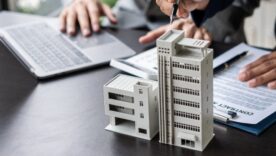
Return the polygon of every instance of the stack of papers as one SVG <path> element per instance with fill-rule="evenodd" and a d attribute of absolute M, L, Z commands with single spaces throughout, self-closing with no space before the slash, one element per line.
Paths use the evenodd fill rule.
<path fill-rule="evenodd" d="M 246 83 L 240 82 L 237 78 L 239 71 L 247 64 L 257 59 L 261 56 L 269 53 L 269 52 L 248 46 L 245 44 L 240 44 L 215 59 L 216 64 L 214 64 L 214 68 L 215 67 L 222 63 L 227 61 L 228 58 L 231 58 L 239 53 L 244 51 L 248 51 L 249 53 L 239 61 L 235 63 L 228 69 L 224 71 L 218 73 L 214 75 L 214 107 L 220 109 L 227 111 L 233 111 L 237 113 L 237 117 L 228 119 L 231 121 L 226 124 L 239 128 L 254 134 L 258 135 L 270 125 L 276 122 L 276 97 L 276 91 L 269 89 L 265 86 L 261 86 L 256 88 L 249 88 Z M 218 112 L 215 108 L 213 112 Z"/>

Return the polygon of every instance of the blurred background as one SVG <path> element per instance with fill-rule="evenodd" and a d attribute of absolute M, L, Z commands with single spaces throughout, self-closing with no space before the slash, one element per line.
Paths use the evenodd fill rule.
<path fill-rule="evenodd" d="M 247 42 L 252 45 L 263 47 L 272 48 L 274 47 L 276 42 L 274 34 L 274 25 L 276 14 L 276 0 L 262 0 L 260 7 L 256 9 L 252 17 L 247 18 L 244 26 Z M 40 15 L 54 17 L 58 15 L 64 6 L 71 2 L 71 0 L 0 0 L 0 9 L 13 10 L 11 11 L 21 12 Z M 102 0 L 111 5 L 117 0 Z"/>

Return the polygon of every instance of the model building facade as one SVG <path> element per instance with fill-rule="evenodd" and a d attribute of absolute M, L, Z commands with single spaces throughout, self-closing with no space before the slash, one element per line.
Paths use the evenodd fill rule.
<path fill-rule="evenodd" d="M 110 117 L 110 124 L 106 128 L 107 130 L 132 136 L 149 140 L 157 134 L 158 130 L 158 83 L 155 81 L 147 80 L 130 76 L 124 75 L 118 75 L 110 81 L 104 86 L 104 96 L 105 114 Z"/>
<path fill-rule="evenodd" d="M 164 34 L 157 40 L 158 60 L 159 102 L 159 126 L 160 142 L 163 143 L 201 151 L 206 147 L 213 137 L 213 80 L 213 70 L 212 66 L 213 56 L 213 50 L 207 48 L 208 41 L 199 40 L 184 38 L 184 34 L 183 31 L 171 30 Z"/>

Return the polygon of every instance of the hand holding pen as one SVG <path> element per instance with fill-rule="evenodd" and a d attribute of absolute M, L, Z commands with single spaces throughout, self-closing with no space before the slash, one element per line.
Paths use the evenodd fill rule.
<path fill-rule="evenodd" d="M 210 0 L 156 0 L 157 5 L 159 6 L 162 12 L 169 16 L 171 16 L 173 9 L 173 5 L 174 5 L 178 4 L 178 7 L 176 15 L 179 18 L 185 18 L 189 17 L 190 12 L 194 10 L 205 10 L 205 9 L 208 5 Z"/>

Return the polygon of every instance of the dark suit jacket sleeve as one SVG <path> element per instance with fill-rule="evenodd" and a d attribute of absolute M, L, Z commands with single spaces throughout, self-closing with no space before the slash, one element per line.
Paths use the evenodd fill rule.
<path fill-rule="evenodd" d="M 232 5 L 233 0 L 210 0 L 210 1 L 207 7 L 204 11 L 198 10 L 192 11 L 191 14 L 193 19 L 197 26 L 199 26 L 207 19 L 213 16 L 218 12 L 224 9 L 230 5 L 231 3 Z"/>
<path fill-rule="evenodd" d="M 276 18 L 275 19 L 274 30 L 275 40 L 276 38 Z M 274 50 L 276 53 L 276 44 Z"/>

